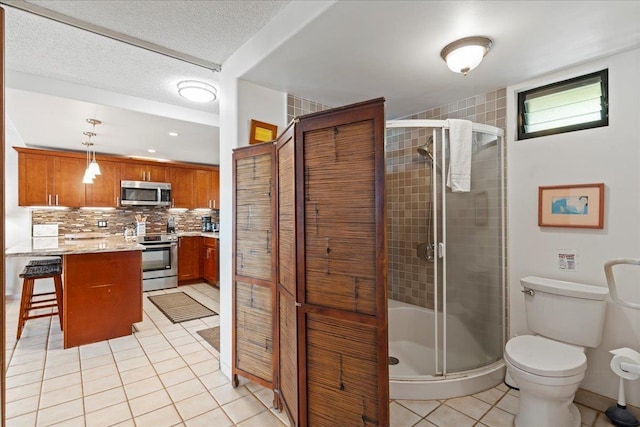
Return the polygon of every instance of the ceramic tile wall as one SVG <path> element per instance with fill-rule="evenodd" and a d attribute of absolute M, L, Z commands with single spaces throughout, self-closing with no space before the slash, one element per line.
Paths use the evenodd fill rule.
<path fill-rule="evenodd" d="M 303 98 L 288 94 L 287 99 L 287 123 L 291 122 L 294 118 L 299 116 L 325 110 L 332 108 L 328 106 L 308 100 Z"/>
<path fill-rule="evenodd" d="M 159 233 L 166 232 L 167 219 L 171 216 L 175 217 L 176 232 L 189 232 L 201 230 L 201 216 L 212 216 L 212 222 L 219 222 L 219 210 L 180 210 L 152 207 L 135 207 L 137 208 L 125 209 L 96 210 L 90 209 L 66 209 L 62 210 L 40 209 L 31 209 L 32 224 L 59 223 L 59 235 L 82 232 L 100 232 L 112 234 L 122 234 L 125 226 L 135 222 L 137 213 L 147 217 L 146 233 Z M 97 225 L 99 220 L 107 220 L 108 227 L 100 229 Z"/>
<path fill-rule="evenodd" d="M 419 244 L 427 241 L 427 228 L 430 205 L 431 172 L 425 161 L 415 150 L 426 143 L 432 132 L 425 129 L 389 129 L 387 133 L 386 151 L 387 163 L 387 203 L 389 256 L 388 260 L 389 298 L 429 308 L 434 308 L 433 264 L 416 257 L 416 249 Z M 496 177 L 499 157 L 495 156 L 495 146 L 478 155 L 474 155 L 472 182 L 482 183 L 484 194 L 476 190 L 473 198 L 453 195 L 449 198 L 448 213 L 450 223 L 448 229 L 449 239 L 464 248 L 464 253 L 450 254 L 450 261 L 473 267 L 481 266 L 486 261 L 477 258 L 481 255 L 496 257 L 497 247 L 480 247 L 480 241 L 474 242 L 466 226 L 477 228 L 481 235 L 488 234 L 493 227 L 498 227 L 497 220 L 499 213 L 495 208 L 483 212 L 485 197 L 489 202 L 497 196 L 500 187 Z M 406 119 L 439 119 L 457 118 L 504 128 L 506 119 L 506 89 L 499 89 L 413 115 Z M 482 311 L 487 309 L 484 300 L 495 300 L 492 295 L 484 294 L 476 295 L 477 289 L 473 281 L 458 277 L 459 285 L 456 291 L 468 297 L 462 299 L 463 303 L 474 303 L 473 307 L 459 306 L 460 310 Z M 497 282 L 495 277 L 485 277 L 481 274 L 473 274 L 479 279 Z M 501 316 L 502 311 L 493 309 L 495 316 Z M 476 212 L 483 217 L 476 219 Z M 501 290 L 492 288 L 493 293 Z M 461 268 L 458 273 L 464 274 Z M 487 319 L 492 322 L 496 319 Z"/>

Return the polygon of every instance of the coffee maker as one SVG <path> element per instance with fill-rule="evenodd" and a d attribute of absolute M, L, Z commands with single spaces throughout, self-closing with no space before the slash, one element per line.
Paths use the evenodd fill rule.
<path fill-rule="evenodd" d="M 212 232 L 213 230 L 212 217 L 210 216 L 205 216 L 201 217 L 201 231 L 204 232 Z"/>

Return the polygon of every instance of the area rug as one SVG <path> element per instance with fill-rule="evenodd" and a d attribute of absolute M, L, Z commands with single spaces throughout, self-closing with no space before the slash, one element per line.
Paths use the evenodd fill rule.
<path fill-rule="evenodd" d="M 219 351 L 219 347 L 220 333 L 219 327 L 215 327 L 207 329 L 196 331 L 200 336 L 202 336 L 205 341 L 218 351 Z"/>
<path fill-rule="evenodd" d="M 187 321 L 216 315 L 217 313 L 201 304 L 185 293 L 183 292 L 176 292 L 166 294 L 151 296 L 147 298 L 170 320 L 174 323 L 178 323 Z"/>

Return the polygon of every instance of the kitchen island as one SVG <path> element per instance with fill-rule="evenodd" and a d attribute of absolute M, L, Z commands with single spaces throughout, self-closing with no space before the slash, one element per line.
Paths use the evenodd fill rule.
<path fill-rule="evenodd" d="M 63 347 L 68 348 L 132 334 L 132 327 L 134 323 L 142 321 L 142 253 L 144 246 L 134 242 L 126 241 L 121 235 L 100 238 L 81 240 L 66 240 L 62 238 L 36 238 L 6 249 L 6 257 L 25 257 L 62 256 L 63 296 Z"/>

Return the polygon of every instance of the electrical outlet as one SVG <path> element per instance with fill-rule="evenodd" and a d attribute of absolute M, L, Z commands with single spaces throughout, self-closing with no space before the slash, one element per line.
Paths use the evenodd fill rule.
<path fill-rule="evenodd" d="M 101 228 L 106 228 L 108 225 L 107 221 L 105 220 L 99 220 L 97 226 Z"/>

